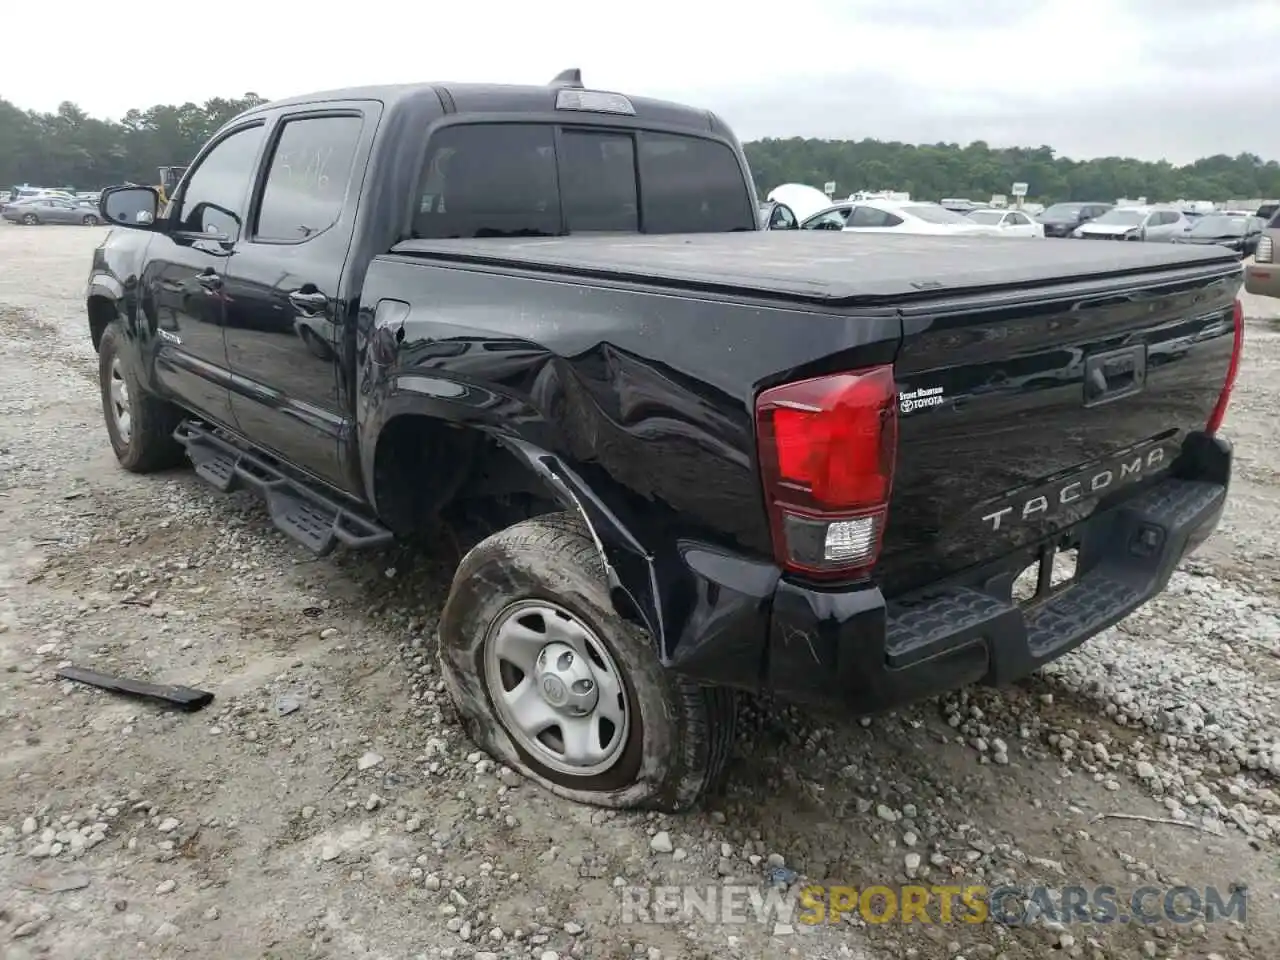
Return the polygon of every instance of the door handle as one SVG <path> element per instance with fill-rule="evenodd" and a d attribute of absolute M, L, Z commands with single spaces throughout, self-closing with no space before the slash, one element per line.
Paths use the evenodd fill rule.
<path fill-rule="evenodd" d="M 293 307 L 305 315 L 314 315 L 325 311 L 328 306 L 329 298 L 324 293 L 317 291 L 294 290 L 288 294 L 288 298 Z"/>
<path fill-rule="evenodd" d="M 217 290 L 221 288 L 222 284 L 222 278 L 217 272 L 210 269 L 198 274 L 196 277 L 197 282 L 203 287 L 209 290 Z"/>

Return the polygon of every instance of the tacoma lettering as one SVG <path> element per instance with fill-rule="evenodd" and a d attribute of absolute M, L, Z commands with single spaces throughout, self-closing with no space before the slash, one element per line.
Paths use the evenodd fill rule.
<path fill-rule="evenodd" d="M 1052 504 L 1066 505 L 1079 500 L 1086 485 L 1090 494 L 1098 494 L 1113 486 L 1117 479 L 1117 472 L 1112 469 L 1103 469 L 1084 480 L 1077 480 L 1063 486 L 1053 493 L 1037 495 L 1026 500 L 1020 505 L 1011 505 L 983 516 L 982 521 L 989 524 L 992 531 L 1000 530 L 1005 519 L 1013 514 L 1023 521 L 1048 512 Z M 1165 451 L 1163 447 L 1156 447 L 1144 454 L 1136 455 L 1133 460 L 1119 466 L 1118 479 L 1122 481 L 1139 478 L 1143 473 L 1159 466 L 1165 461 Z"/>

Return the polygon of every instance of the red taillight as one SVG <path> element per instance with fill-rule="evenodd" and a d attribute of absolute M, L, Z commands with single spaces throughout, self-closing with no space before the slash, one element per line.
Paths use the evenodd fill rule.
<path fill-rule="evenodd" d="M 760 460 L 776 558 L 785 569 L 819 577 L 848 577 L 870 570 L 878 558 L 890 496 L 897 442 L 896 385 L 890 365 L 780 385 L 761 393 L 755 406 Z"/>
<path fill-rule="evenodd" d="M 1237 376 L 1243 348 L 1244 324 L 1243 310 L 1241 301 L 1236 299 L 1233 310 L 1234 332 L 1233 346 L 1225 381 L 1217 402 L 1206 425 L 1206 432 L 1211 435 L 1215 434 L 1220 428 L 1225 417 Z"/>

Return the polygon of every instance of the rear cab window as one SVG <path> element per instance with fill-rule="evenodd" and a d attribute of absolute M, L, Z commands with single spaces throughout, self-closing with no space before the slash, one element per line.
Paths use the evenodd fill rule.
<path fill-rule="evenodd" d="M 551 236 L 585 232 L 680 233 L 754 231 L 759 228 L 756 210 L 736 155 L 726 144 L 696 136 L 629 129 L 531 123 L 474 122 L 444 127 L 436 132 L 429 145 L 413 219 L 412 236 L 424 239 Z"/>

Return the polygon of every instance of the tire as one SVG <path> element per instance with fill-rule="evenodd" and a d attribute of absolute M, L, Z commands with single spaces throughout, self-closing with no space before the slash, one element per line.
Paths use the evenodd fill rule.
<path fill-rule="evenodd" d="M 179 466 L 185 461 L 185 450 L 172 434 L 182 419 L 182 412 L 165 401 L 144 392 L 139 383 L 136 372 L 120 349 L 123 334 L 114 322 L 104 332 L 99 345 L 100 390 L 105 421 L 110 441 L 118 461 L 127 471 L 143 474 Z"/>
<path fill-rule="evenodd" d="M 722 774 L 734 741 L 736 699 L 732 691 L 702 687 L 661 666 L 648 632 L 614 612 L 601 560 L 593 541 L 575 516 L 556 514 L 520 522 L 484 539 L 461 560 L 440 619 L 438 634 L 442 674 L 468 735 L 490 755 L 558 796 L 589 805 L 614 809 L 639 808 L 675 813 L 693 807 Z M 582 625 L 603 649 L 605 663 L 617 671 L 615 688 L 597 656 L 579 657 L 575 668 L 591 670 L 597 692 L 622 689 L 625 724 L 614 726 L 617 753 L 604 765 L 579 773 L 567 771 L 548 746 L 529 746 L 529 735 L 512 732 L 513 723 L 495 704 L 495 683 L 498 693 L 511 680 L 493 667 L 503 622 L 542 623 L 553 640 L 555 619 L 544 615 L 548 609 L 562 611 Z M 602 729 L 592 713 L 593 733 Z M 533 671 L 525 674 L 532 687 Z M 615 699 L 599 697 L 601 705 Z"/>
<path fill-rule="evenodd" d="M 32 213 L 28 213 L 22 217 L 21 221 L 24 225 L 31 226 L 38 225 L 40 222 L 38 216 Z"/>
<path fill-rule="evenodd" d="M 101 222 L 97 216 L 90 214 L 83 217 L 82 223 L 86 226 L 96 226 Z"/>

